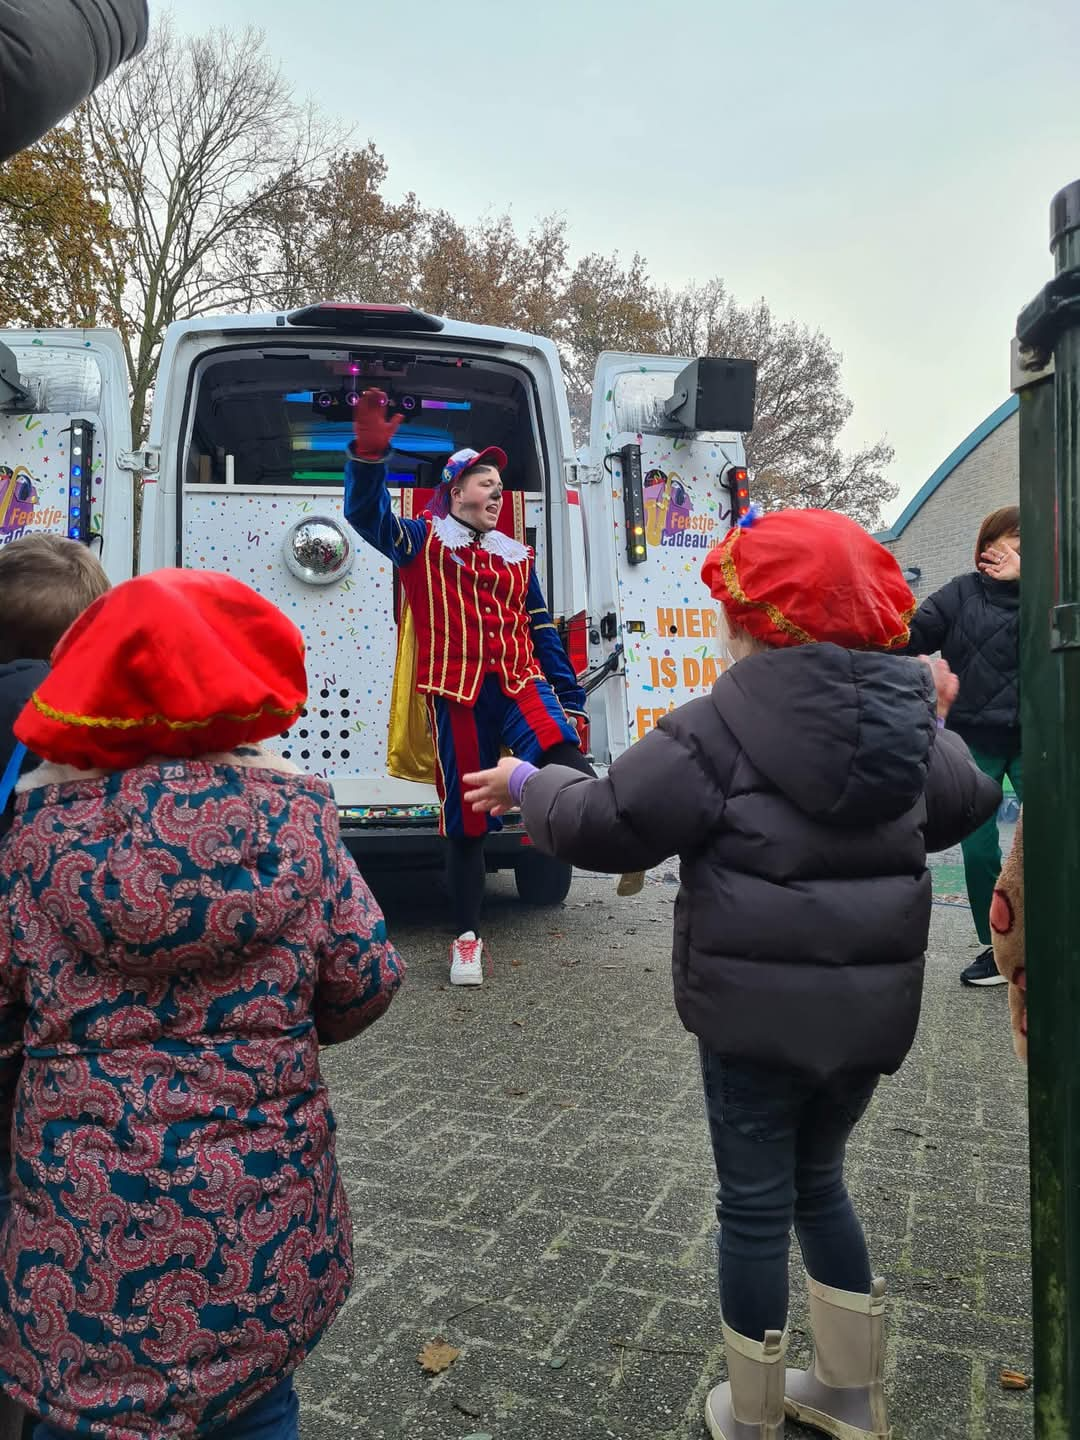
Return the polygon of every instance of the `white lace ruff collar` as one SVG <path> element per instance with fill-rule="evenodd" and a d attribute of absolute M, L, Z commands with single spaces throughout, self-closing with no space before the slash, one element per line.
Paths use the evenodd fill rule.
<path fill-rule="evenodd" d="M 484 533 L 478 543 L 480 548 L 508 563 L 518 562 L 529 558 L 529 549 L 513 538 L 495 529 Z M 432 517 L 432 527 L 440 542 L 450 550 L 462 549 L 473 543 L 475 536 L 471 529 L 452 515 Z"/>

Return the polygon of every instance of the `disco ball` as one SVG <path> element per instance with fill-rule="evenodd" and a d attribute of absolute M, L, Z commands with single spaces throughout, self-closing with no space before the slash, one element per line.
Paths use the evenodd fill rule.
<path fill-rule="evenodd" d="M 286 565 L 293 575 L 308 584 L 323 585 L 341 580 L 351 569 L 355 553 L 352 540 L 340 523 L 331 518 L 323 516 L 310 516 L 292 525 L 286 535 L 283 548 Z"/>

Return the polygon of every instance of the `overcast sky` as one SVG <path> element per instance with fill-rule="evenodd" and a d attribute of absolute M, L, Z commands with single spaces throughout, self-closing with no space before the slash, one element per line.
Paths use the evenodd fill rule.
<path fill-rule="evenodd" d="M 656 279 L 674 284 L 719 274 L 740 300 L 765 296 L 776 313 L 824 330 L 844 355 L 844 380 L 856 408 L 844 439 L 854 446 L 886 435 L 897 450 L 892 475 L 902 490 L 894 512 L 957 443 L 1008 395 L 1008 345 L 1018 311 L 1050 275 L 1047 210 L 1053 191 L 1080 176 L 1080 3 L 1076 0 L 849 0 L 587 0 L 404 0 L 296 5 L 285 0 L 183 0 L 176 21 L 185 30 L 257 24 L 290 80 L 387 155 L 390 194 L 414 190 L 425 205 L 445 207 L 467 220 L 509 209 L 521 229 L 553 210 L 566 214 L 574 253 L 640 250 Z"/>

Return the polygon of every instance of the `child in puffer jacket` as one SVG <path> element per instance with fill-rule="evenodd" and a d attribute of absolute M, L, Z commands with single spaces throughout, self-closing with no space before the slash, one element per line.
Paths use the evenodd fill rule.
<path fill-rule="evenodd" d="M 623 872 L 651 868 L 675 853 L 681 857 L 681 884 L 674 916 L 673 974 L 679 1015 L 699 1041 L 707 1114 L 717 1171 L 721 1308 L 729 1377 L 706 1397 L 706 1420 L 714 1440 L 778 1440 L 787 1414 L 844 1440 L 885 1440 L 883 1282 L 874 1279 L 864 1234 L 844 1184 L 844 1148 L 880 1080 L 903 1064 L 918 1023 L 932 896 L 926 851 L 952 846 L 995 811 L 1001 792 L 973 763 L 962 740 L 941 727 L 956 684 L 946 671 L 893 653 L 906 644 L 915 602 L 893 557 L 850 519 L 827 511 L 771 513 L 733 529 L 706 559 L 703 576 L 723 610 L 735 660 L 709 694 L 681 706 L 595 780 L 552 766 L 541 772 L 512 759 L 468 779 L 470 803 L 501 813 L 519 801 L 529 834 L 542 851 L 593 869 Z M 787 1370 L 788 1250 L 794 1224 L 806 1269 L 816 1358 L 810 1371 Z"/>
<path fill-rule="evenodd" d="M 303 642 L 297 627 L 253 591 L 227 575 L 165 570 L 128 582 L 96 601 L 69 629 L 16 725 L 16 735 L 45 762 L 19 781 L 14 822 L 0 854 L 0 1125 L 13 1135 L 12 1209 L 0 1233 L 0 1387 L 40 1416 L 39 1440 L 75 1433 L 110 1440 L 174 1440 L 212 1430 L 223 1439 L 288 1440 L 298 1434 L 293 1372 L 335 1318 L 353 1276 L 350 1218 L 334 1152 L 334 1120 L 319 1063 L 320 1046 L 349 1040 L 384 1013 L 403 972 L 372 897 L 339 839 L 336 807 L 327 784 L 300 774 L 258 743 L 294 724 L 307 698 Z"/>

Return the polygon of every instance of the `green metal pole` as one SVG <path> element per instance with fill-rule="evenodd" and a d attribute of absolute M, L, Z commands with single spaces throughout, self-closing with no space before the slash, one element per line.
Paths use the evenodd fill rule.
<path fill-rule="evenodd" d="M 1035 1431 L 1037 1440 L 1069 1440 L 1080 1435 L 1080 532 L 1080 185 L 1078 181 L 1055 196 L 1051 211 L 1051 242 L 1056 278 L 1020 317 L 1017 338 L 1035 348 L 1024 352 L 1029 376 L 1020 381 L 1020 487 L 1023 552 L 1021 647 L 1021 680 L 1024 763 L 1025 919 L 1029 1037 L 1029 1084 L 1035 1379 Z"/>

